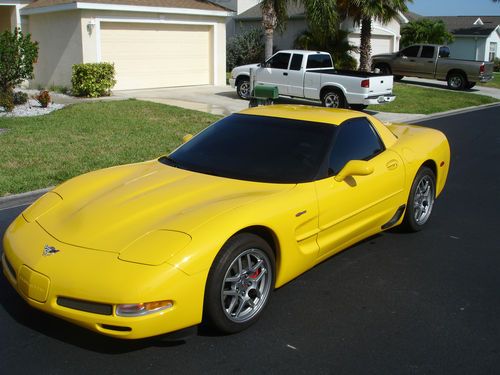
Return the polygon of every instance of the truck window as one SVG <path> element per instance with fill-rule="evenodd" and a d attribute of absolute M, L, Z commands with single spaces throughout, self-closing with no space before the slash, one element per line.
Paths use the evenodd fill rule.
<path fill-rule="evenodd" d="M 267 62 L 268 65 L 269 63 L 270 68 L 281 69 L 288 69 L 288 66 L 291 55 L 290 53 L 277 53 L 277 54 L 270 58 Z"/>
<path fill-rule="evenodd" d="M 326 54 L 315 54 L 313 55 L 309 55 L 308 58 L 307 65 L 307 69 L 324 68 L 329 68 L 333 67 L 332 61 L 330 56 Z"/>
<path fill-rule="evenodd" d="M 297 71 L 301 69 L 301 64 L 303 59 L 303 55 L 301 54 L 293 54 L 290 66 L 290 70 L 297 70 Z"/>
<path fill-rule="evenodd" d="M 420 47 L 421 46 L 416 45 L 415 46 L 411 46 L 401 51 L 400 54 L 401 56 L 412 57 L 417 57 Z"/>
<path fill-rule="evenodd" d="M 423 58 L 432 58 L 434 57 L 435 47 L 433 46 L 423 46 L 422 49 L 420 57 Z"/>

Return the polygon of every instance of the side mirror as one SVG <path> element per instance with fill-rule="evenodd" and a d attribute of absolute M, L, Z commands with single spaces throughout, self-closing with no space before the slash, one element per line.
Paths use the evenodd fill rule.
<path fill-rule="evenodd" d="M 374 169 L 373 165 L 369 161 L 355 160 L 351 160 L 346 164 L 338 174 L 334 177 L 335 181 L 340 182 L 344 181 L 347 177 L 351 176 L 360 175 L 369 175 L 373 173 Z"/>
<path fill-rule="evenodd" d="M 187 134 L 185 135 L 184 135 L 182 139 L 183 143 L 187 143 L 189 140 L 193 138 L 193 135 L 191 134 Z"/>

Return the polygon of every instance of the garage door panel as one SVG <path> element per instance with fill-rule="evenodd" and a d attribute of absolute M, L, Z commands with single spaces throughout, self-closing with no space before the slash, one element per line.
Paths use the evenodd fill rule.
<path fill-rule="evenodd" d="M 101 51 L 102 61 L 113 62 L 116 68 L 117 82 L 115 89 L 128 89 L 177 86 L 210 84 L 212 67 L 211 60 L 211 31 L 209 26 L 142 24 L 124 23 L 101 23 Z"/>
<path fill-rule="evenodd" d="M 392 46 L 393 42 L 393 38 L 389 36 L 375 36 L 377 37 L 372 37 L 371 44 L 372 51 L 372 55 L 387 53 L 391 53 L 393 52 L 393 48 Z"/>

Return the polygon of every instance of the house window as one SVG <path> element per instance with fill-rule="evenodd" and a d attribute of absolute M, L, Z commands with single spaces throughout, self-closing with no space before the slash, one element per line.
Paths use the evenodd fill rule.
<path fill-rule="evenodd" d="M 497 56 L 497 43 L 495 42 L 490 42 L 489 55 L 489 61 L 494 61 L 494 60 Z"/>

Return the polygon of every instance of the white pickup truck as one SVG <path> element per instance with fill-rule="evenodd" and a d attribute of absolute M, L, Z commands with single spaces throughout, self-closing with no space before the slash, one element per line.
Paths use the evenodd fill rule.
<path fill-rule="evenodd" d="M 240 66 L 233 69 L 229 82 L 232 88 L 236 87 L 237 93 L 242 99 L 249 99 L 251 94 L 250 89 L 250 69 L 253 68 L 255 73 L 255 84 L 270 84 L 278 86 L 279 95 L 321 101 L 325 107 L 362 109 L 371 104 L 380 104 L 393 101 L 396 97 L 392 94 L 393 84 L 393 75 L 383 75 L 372 73 L 354 71 L 338 70 L 334 69 L 330 53 L 300 50 L 284 50 L 276 53 L 263 63 Z"/>

